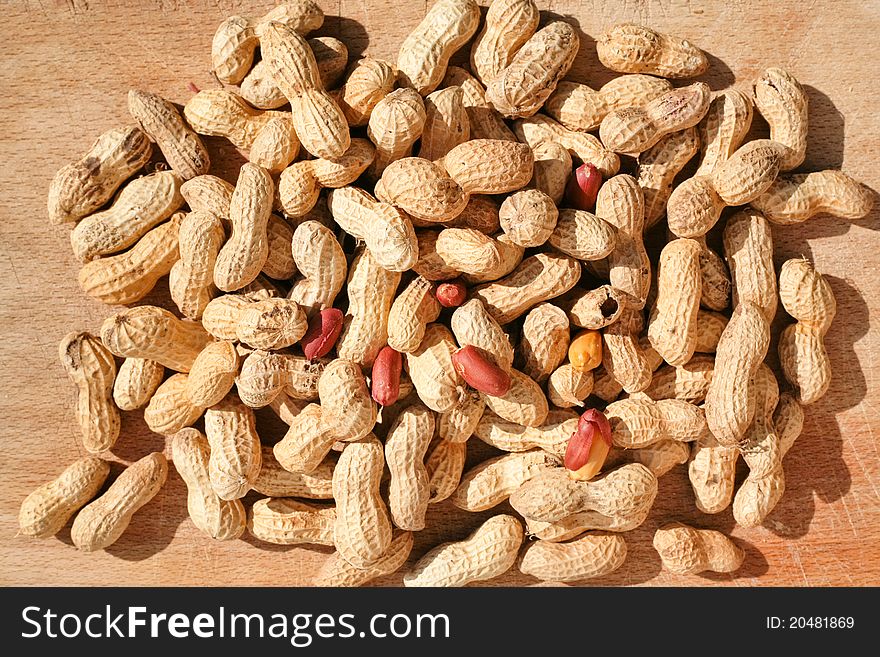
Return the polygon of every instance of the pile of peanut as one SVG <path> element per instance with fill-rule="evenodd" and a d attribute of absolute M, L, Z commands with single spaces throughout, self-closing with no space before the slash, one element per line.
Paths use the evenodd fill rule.
<path fill-rule="evenodd" d="M 104 491 L 122 412 L 141 409 L 148 428 L 170 438 L 170 458 L 189 490 L 186 504 L 194 526 L 216 540 L 237 540 L 244 532 L 269 543 L 335 546 L 314 583 L 355 587 L 407 565 L 415 532 L 424 530 L 427 507 L 447 499 L 463 511 L 482 512 L 508 501 L 514 512 L 494 515 L 463 541 L 444 543 L 424 554 L 402 575 L 406 586 L 456 586 L 496 577 L 513 567 L 544 582 L 567 582 L 605 575 L 625 564 L 625 534 L 645 521 L 657 494 L 659 477 L 685 462 L 698 510 L 713 515 L 731 506 L 741 527 L 761 525 L 784 493 L 783 458 L 803 429 L 803 408 L 826 393 L 831 374 L 823 341 L 836 312 L 831 287 L 806 259 L 791 259 L 775 271 L 771 226 L 798 224 L 823 211 L 851 221 L 869 213 L 872 197 L 860 184 L 838 171 L 792 173 L 806 158 L 807 96 L 796 78 L 778 67 L 765 70 L 747 92 L 732 88 L 712 94 L 704 82 L 675 87 L 671 82 L 704 74 L 708 57 L 689 41 L 636 25 L 616 25 L 597 38 L 598 59 L 620 76 L 597 90 L 565 78 L 580 47 L 576 31 L 563 21 L 543 25 L 533 0 L 493 0 L 484 21 L 474 0 L 438 0 L 401 46 L 396 65 L 366 56 L 349 63 L 346 45 L 332 37 L 306 38 L 324 22 L 313 0 L 292 0 L 259 18 L 229 17 L 212 40 L 212 66 L 220 88 L 195 92 L 182 109 L 154 94 L 132 89 L 127 97 L 133 124 L 105 132 L 81 158 L 60 170 L 49 189 L 49 219 L 69 225 L 83 292 L 107 304 L 128 306 L 107 318 L 97 333 L 73 332 L 60 342 L 61 362 L 78 389 L 77 415 L 87 456 L 26 498 L 19 517 L 23 535 L 54 536 L 72 517 L 71 541 L 82 551 L 105 550 L 164 485 L 169 465 L 161 452 L 134 462 Z M 729 537 L 669 520 L 653 538 L 665 568 L 676 573 L 738 570 L 745 554 Z M 223 136 L 248 155 L 235 186 L 213 175 L 202 135 Z M 261 444 L 253 409 L 270 406 L 290 428 L 276 445 Z M 764 364 L 778 301 L 792 319 L 777 346 L 785 381 Z M 670 236 L 656 263 L 649 259 L 642 236 L 665 217 Z M 503 453 L 463 473 L 468 439 L 492 445 Z M 173 307 L 136 306 L 166 276 Z M 770 138 L 744 142 L 756 109 L 770 126 Z M 709 248 L 705 235 L 722 220 L 723 254 Z M 471 69 L 448 65 L 451 55 L 469 46 Z M 736 491 L 735 466 L 741 455 L 751 472 Z M 619 173 L 622 153 L 637 158 L 633 175 Z M 699 152 L 697 173 L 684 181 L 676 177 Z M 264 497 L 247 509 L 241 501 L 252 489 Z"/>

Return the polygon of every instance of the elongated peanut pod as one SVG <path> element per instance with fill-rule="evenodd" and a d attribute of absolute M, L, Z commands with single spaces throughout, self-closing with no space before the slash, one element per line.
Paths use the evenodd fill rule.
<path fill-rule="evenodd" d="M 71 531 L 71 538 L 75 546 L 81 551 L 88 552 L 105 549 L 117 541 L 129 525 L 133 515 L 157 494 L 166 481 L 168 468 L 167 461 L 163 454 L 154 452 L 131 464 L 111 485 L 104 494 L 83 508 L 75 518 Z"/>
<path fill-rule="evenodd" d="M 107 304 L 130 304 L 143 298 L 152 290 L 160 278 L 168 274 L 179 257 L 179 240 L 178 233 L 183 214 L 177 212 L 171 219 L 146 233 L 131 250 L 110 257 L 97 259 L 87 263 L 83 266 L 78 275 L 80 286 L 86 294 Z"/>
<path fill-rule="evenodd" d="M 648 328 L 648 336 L 653 348 L 671 365 L 683 365 L 691 359 L 695 350 L 697 339 L 697 323 L 702 286 L 700 264 L 701 245 L 693 240 L 678 239 L 668 243 L 661 252 L 658 273 L 658 291 Z"/>
<path fill-rule="evenodd" d="M 334 542 L 341 557 L 354 567 L 367 568 L 378 562 L 389 548 L 392 536 L 392 528 L 386 507 L 379 493 L 379 487 L 385 462 L 381 443 L 372 434 L 362 439 L 348 444 L 343 451 L 333 475 L 333 491 L 337 506 L 337 517 L 334 526 Z"/>
<path fill-rule="evenodd" d="M 184 429 L 176 434 L 172 442 L 172 456 L 175 467 L 185 482 L 188 490 L 187 507 L 190 517 L 197 528 L 217 540 L 232 540 L 241 536 L 245 530 L 246 512 L 240 500 L 225 501 L 219 498 L 212 488 L 209 473 L 209 460 L 210 450 L 207 439 L 197 429 Z"/>
<path fill-rule="evenodd" d="M 130 246 L 150 230 L 169 217 L 183 204 L 183 198 L 180 193 L 181 179 L 174 171 L 160 171 L 135 180 L 125 186 L 108 209 L 91 215 L 79 222 L 71 233 L 70 238 L 75 256 L 85 263 L 98 257 L 119 252 Z"/>
<path fill-rule="evenodd" d="M 221 500 L 234 500 L 243 497 L 251 488 L 259 473 L 261 465 L 261 451 L 253 411 L 242 403 L 237 397 L 231 395 L 205 412 L 205 432 L 211 449 L 209 465 L 209 474 L 212 487 Z"/>
<path fill-rule="evenodd" d="M 152 151 L 150 139 L 139 127 L 130 126 L 110 130 L 100 135 L 85 154 L 80 159 L 61 168 L 51 182 L 48 195 L 48 212 L 50 221 L 54 224 L 73 222 L 96 211 L 110 199 L 122 183 L 149 161 Z"/>
<path fill-rule="evenodd" d="M 391 475 L 389 487 L 389 510 L 393 524 L 403 530 L 418 531 L 425 527 L 425 518 L 430 496 L 429 477 L 424 464 L 425 455 L 434 434 L 435 422 L 433 412 L 420 405 L 414 405 L 406 407 L 389 428 L 385 443 L 385 460 Z"/>
<path fill-rule="evenodd" d="M 627 550 L 624 538 L 619 534 L 596 534 L 587 534 L 573 541 L 565 543 L 539 541 L 529 544 L 524 553 L 520 566 L 520 572 L 544 580 L 569 582 L 604 576 L 620 568 L 626 559 Z"/>
<path fill-rule="evenodd" d="M 511 495 L 510 502 L 512 507 L 525 517 L 539 521 L 553 522 L 582 511 L 594 511 L 609 517 L 635 514 L 652 505 L 657 493 L 657 478 L 644 466 L 636 463 L 625 465 L 590 481 L 576 481 L 570 478 L 564 468 L 545 471 L 532 478 Z"/>
<path fill-rule="evenodd" d="M 782 160 L 780 170 L 785 171 L 793 169 L 803 163 L 806 154 L 808 125 L 808 96 L 799 82 L 788 72 L 779 68 L 767 68 L 753 86 L 755 106 L 770 126 L 770 138 L 788 148 Z"/>
<path fill-rule="evenodd" d="M 573 64 L 580 45 L 577 34 L 569 24 L 561 21 L 554 21 L 535 33 L 516 53 L 510 62 L 487 86 L 486 99 L 503 116 L 510 118 L 533 116 L 555 90 L 557 84 L 567 73 Z"/>
<path fill-rule="evenodd" d="M 356 568 L 344 560 L 338 552 L 331 555 L 323 564 L 319 570 L 315 580 L 315 586 L 328 587 L 358 587 L 380 577 L 391 574 L 399 570 L 409 557 L 413 544 L 413 536 L 412 532 L 396 531 L 393 536 L 389 549 L 378 561 L 368 568 Z"/>
<path fill-rule="evenodd" d="M 101 341 L 115 355 L 119 356 L 151 359 L 170 369 L 180 372 L 188 372 L 196 357 L 212 337 L 197 323 L 179 320 L 171 313 L 161 308 L 153 306 L 140 306 L 122 311 L 106 319 L 101 328 Z"/>
<path fill-rule="evenodd" d="M 117 440 L 121 425 L 119 412 L 113 401 L 112 393 L 116 371 L 116 365 L 111 352 L 93 335 L 84 333 L 71 333 L 64 337 L 59 345 L 59 356 L 62 364 L 70 379 L 77 387 L 76 414 L 84 447 L 91 453 L 99 453 L 111 448 Z"/>
<path fill-rule="evenodd" d="M 387 324 L 389 312 L 401 277 L 400 273 L 390 271 L 380 265 L 369 249 L 364 249 L 354 259 L 350 268 L 347 286 L 349 304 L 341 333 L 337 345 L 337 352 L 340 357 L 352 360 L 366 367 L 370 366 L 387 340 Z"/>
<path fill-rule="evenodd" d="M 532 450 L 524 452 L 507 454 L 487 460 L 465 473 L 451 498 L 452 503 L 457 507 L 472 512 L 480 512 L 491 508 L 501 503 L 530 478 L 549 467 L 558 466 L 559 460 L 542 450 Z"/>
<path fill-rule="evenodd" d="M 671 523 L 658 529 L 654 536 L 653 544 L 661 558 L 664 568 L 671 572 L 679 574 L 696 574 L 707 571 L 727 573 L 737 570 L 742 564 L 745 552 L 726 536 L 717 531 L 697 529 L 681 523 Z"/>
<path fill-rule="evenodd" d="M 800 223 L 820 213 L 827 213 L 843 219 L 852 220 L 864 218 L 873 208 L 873 196 L 867 188 L 842 172 L 833 170 L 801 174 L 789 174 L 780 176 L 759 196 L 751 201 L 754 208 L 762 212 L 772 224 L 789 225 Z"/>
<path fill-rule="evenodd" d="M 427 12 L 420 24 L 409 34 L 400 47 L 397 60 L 397 67 L 405 84 L 412 87 L 423 96 L 433 91 L 443 79 L 450 57 L 471 38 L 479 26 L 480 14 L 478 5 L 472 0 L 438 0 Z"/>
<path fill-rule="evenodd" d="M 330 546 L 334 545 L 333 530 L 336 520 L 336 507 L 302 502 L 293 499 L 277 498 L 266 498 L 255 503 L 248 514 L 247 527 L 250 534 L 259 540 L 280 545 L 312 544 Z"/>
<path fill-rule="evenodd" d="M 86 457 L 71 464 L 52 481 L 42 485 L 27 496 L 20 508 L 18 518 L 20 532 L 24 535 L 39 538 L 45 538 L 56 534 L 78 510 L 92 499 L 100 489 L 110 472 L 110 463 L 96 457 Z"/>
<path fill-rule="evenodd" d="M 271 214 L 274 191 L 274 182 L 266 170 L 247 162 L 241 170 L 237 184 L 230 203 L 229 216 L 232 227 L 232 234 L 218 254 L 214 269 L 214 284 L 223 291 L 237 290 L 252 282 L 260 272 L 268 256 L 267 225 Z"/>
<path fill-rule="evenodd" d="M 187 124 L 175 106 L 167 100 L 155 94 L 131 89 L 128 95 L 128 110 L 143 131 L 159 148 L 171 168 L 185 180 L 208 173 L 210 167 L 210 158 L 208 152 L 200 138 Z"/>
<path fill-rule="evenodd" d="M 523 529 L 521 523 L 511 515 L 498 515 L 487 520 L 464 541 L 443 544 L 426 553 L 404 577 L 404 585 L 408 587 L 422 586 L 443 587 L 463 586 L 471 582 L 491 579 L 504 573 L 512 567 L 523 540 Z"/>
<path fill-rule="evenodd" d="M 217 256 L 225 236 L 223 225 L 218 216 L 206 211 L 194 211 L 187 215 L 181 223 L 179 233 L 179 243 L 180 259 L 172 267 L 169 277 L 169 288 L 173 300 L 182 314 L 191 319 L 199 319 L 216 292 L 213 280 L 213 274 Z"/>
<path fill-rule="evenodd" d="M 597 39 L 597 49 L 601 63 L 614 71 L 625 73 L 646 73 L 669 78 L 685 78 L 701 75 L 709 66 L 708 58 L 700 49 L 687 41 L 671 35 L 659 33 L 647 27 L 633 24 L 620 24 L 609 29 Z"/>
<path fill-rule="evenodd" d="M 709 429 L 721 445 L 730 446 L 738 444 L 752 420 L 755 412 L 755 397 L 751 380 L 766 355 L 770 339 L 769 325 L 759 307 L 745 300 L 737 306 L 719 341 L 713 377 L 706 395 L 705 413 Z"/>

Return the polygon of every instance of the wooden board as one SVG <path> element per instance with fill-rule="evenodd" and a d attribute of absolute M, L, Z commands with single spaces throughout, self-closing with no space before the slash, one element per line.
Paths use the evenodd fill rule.
<path fill-rule="evenodd" d="M 2 39 L 6 46 L 0 104 L 0 430 L 0 583 L 8 585 L 305 585 L 329 550 L 276 547 L 246 539 L 220 545 L 199 534 L 187 518 L 184 485 L 173 470 L 165 489 L 135 517 L 127 533 L 105 553 L 84 556 L 71 547 L 68 528 L 51 540 L 33 541 L 16 536 L 18 506 L 28 493 L 82 454 L 73 414 L 74 393 L 56 357 L 58 340 L 71 329 L 95 329 L 112 310 L 87 299 L 79 290 L 66 227 L 50 227 L 45 208 L 46 187 L 57 169 L 87 149 L 99 132 L 129 122 L 124 96 L 130 87 L 152 90 L 180 103 L 188 99 L 187 82 L 212 89 L 209 48 L 216 25 L 231 13 L 259 14 L 273 4 L 267 1 L 125 0 L 33 0 L 4 3 Z M 880 428 L 880 391 L 876 361 L 880 353 L 880 246 L 877 210 L 855 225 L 826 216 L 774 232 L 776 265 L 793 256 L 808 256 L 827 275 L 838 301 L 838 315 L 826 342 L 836 376 L 826 397 L 807 409 L 805 431 L 785 461 L 787 492 L 763 527 L 747 530 L 735 526 L 730 511 L 711 517 L 696 512 L 683 465 L 663 478 L 655 510 L 641 529 L 626 535 L 630 553 L 624 568 L 593 585 L 880 585 L 880 456 L 875 437 Z M 704 78 L 716 91 L 730 85 L 746 86 L 766 66 L 788 67 L 806 86 L 810 102 L 810 142 L 805 170 L 841 167 L 876 190 L 880 187 L 880 132 L 876 104 L 880 75 L 870 51 L 880 32 L 880 2 L 847 2 L 651 0 L 616 2 L 557 0 L 538 4 L 581 29 L 581 48 L 571 78 L 598 86 L 613 76 L 596 61 L 594 37 L 614 22 L 637 21 L 687 37 L 711 53 L 712 69 Z M 650 539 L 659 524 L 673 518 L 731 533 L 747 552 L 745 565 L 736 576 L 680 577 L 663 573 Z M 406 0 L 323 1 L 328 17 L 321 33 L 342 36 L 354 55 L 364 52 L 394 60 L 399 43 L 424 14 L 425 3 Z M 444 503 L 430 510 L 429 529 L 417 534 L 413 559 L 441 541 L 461 538 L 491 513 L 467 515 Z M 125 463 L 166 445 L 164 439 L 147 431 L 138 413 L 126 414 L 115 456 Z M 223 139 L 207 140 L 220 175 L 233 180 L 243 159 Z M 512 571 L 490 585 L 524 585 L 535 581 Z M 490 453 L 473 439 L 469 456 L 472 463 Z M 146 302 L 168 302 L 165 282 Z M 281 426 L 263 423 L 264 438 L 278 438 Z M 379 582 L 398 586 L 399 574 Z"/>

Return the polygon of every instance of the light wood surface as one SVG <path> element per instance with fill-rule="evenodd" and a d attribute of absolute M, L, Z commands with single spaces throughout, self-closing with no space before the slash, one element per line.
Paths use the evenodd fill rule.
<path fill-rule="evenodd" d="M 82 555 L 71 546 L 68 526 L 56 538 L 38 541 L 16 536 L 18 505 L 32 489 L 55 476 L 66 464 L 82 455 L 73 414 L 74 392 L 57 359 L 57 343 L 68 330 L 96 329 L 112 309 L 87 299 L 76 283 L 78 267 L 69 247 L 69 227 L 50 227 L 45 208 L 46 189 L 55 171 L 87 149 L 98 133 L 129 121 L 124 94 L 131 87 L 149 89 L 180 103 L 189 98 L 188 81 L 204 89 L 218 86 L 210 74 L 210 43 L 218 22 L 231 13 L 259 14 L 273 3 L 184 0 L 32 0 L 5 3 L 0 34 L 6 49 L 0 80 L 0 410 L 0 585 L 306 585 L 329 550 L 265 545 L 250 539 L 218 544 L 198 533 L 186 516 L 185 488 L 173 468 L 165 489 L 135 517 L 127 533 L 105 553 Z M 826 398 L 807 409 L 805 431 L 785 460 L 787 493 L 762 528 L 736 528 L 729 510 L 713 518 L 695 511 L 684 465 L 662 478 L 656 507 L 643 527 L 626 535 L 630 556 L 618 573 L 590 583 L 606 585 L 880 585 L 880 457 L 875 437 L 880 428 L 878 308 L 880 304 L 880 241 L 877 210 L 855 225 L 825 215 L 798 226 L 774 229 L 776 263 L 803 254 L 831 281 L 839 312 L 826 341 L 835 376 Z M 810 139 L 805 170 L 840 167 L 875 190 L 880 188 L 880 124 L 877 119 L 878 70 L 873 52 L 880 29 L 880 2 L 857 0 L 835 2 L 695 0 L 557 0 L 539 5 L 581 29 L 581 49 L 570 78 L 597 86 L 613 77 L 596 59 L 594 37 L 613 23 L 635 20 L 688 38 L 711 54 L 712 67 L 704 78 L 716 91 L 730 85 L 746 86 L 765 66 L 787 67 L 806 85 L 810 103 Z M 342 36 L 354 56 L 363 52 L 394 60 L 399 43 L 423 16 L 426 3 L 406 0 L 322 1 L 328 19 L 320 33 Z M 746 564 L 736 576 L 681 577 L 662 572 L 650 539 L 659 523 L 673 519 L 730 532 L 746 551 Z M 411 561 L 441 541 L 462 538 L 492 512 L 470 515 L 443 504 L 431 509 L 426 530 L 417 534 Z M 125 463 L 165 446 L 165 439 L 147 431 L 139 413 L 125 414 L 115 457 Z M 243 158 L 223 139 L 207 139 L 219 175 L 234 180 Z M 535 581 L 513 570 L 490 585 L 525 585 Z M 263 438 L 278 438 L 283 427 L 261 412 Z M 491 451 L 474 439 L 469 445 L 469 463 L 485 458 Z M 167 303 L 167 284 L 163 281 L 146 302 Z M 399 574 L 379 582 L 399 586 Z M 786 322 L 780 309 L 775 332 Z"/>

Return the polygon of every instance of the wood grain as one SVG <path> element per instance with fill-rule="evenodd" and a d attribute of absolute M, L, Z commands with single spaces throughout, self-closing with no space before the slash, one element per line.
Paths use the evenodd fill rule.
<path fill-rule="evenodd" d="M 4 3 L 3 40 L 8 50 L 2 72 L 0 115 L 0 361 L 4 372 L 0 384 L 0 477 L 0 585 L 306 585 L 329 550 L 262 545 L 250 539 L 218 544 L 198 533 L 186 517 L 184 485 L 173 471 L 164 490 L 136 516 L 125 536 L 103 554 L 83 555 L 71 547 L 68 528 L 55 539 L 32 541 L 16 535 L 18 506 L 26 494 L 82 454 L 73 414 L 73 391 L 56 357 L 57 342 L 69 329 L 95 329 L 112 310 L 87 299 L 78 288 L 67 228 L 48 225 L 45 195 L 54 171 L 88 148 L 98 133 L 129 121 L 124 96 L 130 87 L 149 89 L 182 103 L 188 98 L 187 83 L 214 89 L 208 49 L 217 24 L 230 13 L 260 13 L 273 4 L 265 1 L 125 0 L 34 0 Z M 747 530 L 735 526 L 730 511 L 710 518 L 695 511 L 683 465 L 662 479 L 656 509 L 642 528 L 626 535 L 630 554 L 624 568 L 592 585 L 880 585 L 880 458 L 875 436 L 880 429 L 880 390 L 876 363 L 880 355 L 880 241 L 877 209 L 868 219 L 851 224 L 824 215 L 802 225 L 774 229 L 776 265 L 793 256 L 809 256 L 828 277 L 838 301 L 838 316 L 826 340 L 835 375 L 828 396 L 808 409 L 805 431 L 784 462 L 789 489 L 763 528 Z M 870 50 L 880 32 L 880 3 L 855 0 L 827 3 L 781 0 L 743 2 L 683 0 L 599 1 L 557 0 L 538 4 L 580 28 L 582 44 L 571 78 L 598 86 L 613 76 L 596 61 L 594 37 L 614 22 L 637 21 L 686 37 L 711 53 L 711 70 L 704 78 L 716 91 L 732 84 L 745 87 L 767 65 L 786 66 L 806 85 L 810 100 L 810 143 L 804 170 L 841 167 L 876 190 L 880 187 L 880 127 L 875 106 L 880 77 Z M 747 551 L 746 564 L 736 576 L 686 577 L 664 574 L 649 541 L 657 525 L 672 518 L 730 532 Z M 394 59 L 398 44 L 423 15 L 425 3 L 406 0 L 323 1 L 328 17 L 322 33 L 342 36 L 352 52 Z M 430 510 L 427 529 L 417 535 L 412 560 L 440 541 L 461 538 L 491 513 L 465 514 L 444 503 Z M 166 445 L 164 439 L 147 431 L 138 413 L 126 414 L 115 457 L 125 463 Z M 219 175 L 233 181 L 243 159 L 222 139 L 207 140 Z M 512 571 L 488 585 L 523 585 L 535 581 Z M 262 416 L 263 438 L 277 438 L 282 427 Z M 474 439 L 469 446 L 471 464 L 491 453 Z M 165 282 L 147 302 L 168 302 Z M 399 586 L 399 574 L 378 583 Z"/>

